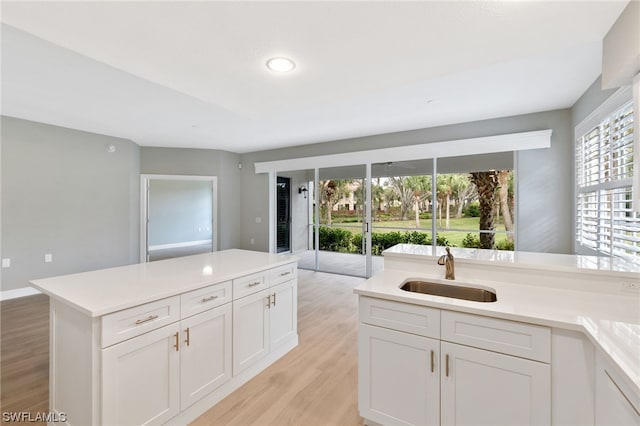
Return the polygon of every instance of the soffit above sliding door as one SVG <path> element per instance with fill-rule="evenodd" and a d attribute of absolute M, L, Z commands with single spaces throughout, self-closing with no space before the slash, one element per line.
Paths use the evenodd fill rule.
<path fill-rule="evenodd" d="M 255 173 L 263 173 L 277 171 L 297 170 L 320 167 L 333 167 L 346 166 L 354 164 L 395 162 L 422 159 L 454 157 L 483 154 L 546 148 L 550 147 L 552 129 L 538 131 L 447 141 L 370 150 L 320 156 L 297 158 L 255 163 Z"/>

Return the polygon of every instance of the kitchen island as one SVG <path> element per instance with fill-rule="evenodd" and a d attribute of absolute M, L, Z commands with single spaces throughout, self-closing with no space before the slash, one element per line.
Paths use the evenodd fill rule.
<path fill-rule="evenodd" d="M 437 247 L 435 254 L 431 246 L 399 245 L 385 251 L 385 270 L 354 289 L 360 298 L 359 362 L 359 409 L 368 424 L 573 424 L 587 425 L 640 424 L 640 293 L 632 288 L 640 284 L 640 266 L 629 261 L 598 257 L 509 252 L 453 248 L 456 280 L 444 280 L 445 269 L 436 263 L 445 248 Z M 406 282 L 419 280 L 439 284 L 466 286 L 496 293 L 496 302 L 479 302 L 406 291 L 399 288 Z"/>
<path fill-rule="evenodd" d="M 296 257 L 233 249 L 149 263 L 132 265 L 33 281 L 31 285 L 50 296 L 50 410 L 71 425 L 187 424 L 296 346 L 298 342 L 297 325 L 297 261 Z"/>

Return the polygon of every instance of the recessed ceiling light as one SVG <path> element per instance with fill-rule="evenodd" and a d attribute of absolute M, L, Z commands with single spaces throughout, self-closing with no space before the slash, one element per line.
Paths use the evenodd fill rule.
<path fill-rule="evenodd" d="M 266 63 L 267 68 L 275 72 L 289 72 L 293 70 L 296 66 L 292 59 L 281 57 L 276 57 L 268 60 Z"/>

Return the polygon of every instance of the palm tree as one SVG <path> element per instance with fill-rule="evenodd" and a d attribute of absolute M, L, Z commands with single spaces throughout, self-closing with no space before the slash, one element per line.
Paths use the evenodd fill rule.
<path fill-rule="evenodd" d="M 411 189 L 411 184 L 407 177 L 389 177 L 389 183 L 391 187 L 394 191 L 400 204 L 401 220 L 407 220 L 407 214 L 410 208 L 414 202 L 414 192 L 412 188 Z"/>
<path fill-rule="evenodd" d="M 425 176 L 412 176 L 406 178 L 406 183 L 408 187 L 412 190 L 413 196 L 415 215 L 416 228 L 420 228 L 420 218 L 419 216 L 421 203 L 427 199 L 430 195 L 431 181 Z"/>
<path fill-rule="evenodd" d="M 499 194 L 500 209 L 502 212 L 505 229 L 508 233 L 507 234 L 508 241 L 513 242 L 513 223 L 511 214 L 509 206 L 509 177 L 512 171 L 506 170 L 498 172 Z"/>
<path fill-rule="evenodd" d="M 496 190 L 498 186 L 498 172 L 494 171 L 487 171 L 483 172 L 475 172 L 471 173 L 470 181 L 476 186 L 479 198 L 480 220 L 479 227 L 480 231 L 494 231 L 494 207 L 496 200 Z M 492 232 L 480 232 L 480 248 L 491 249 L 495 248 L 495 234 Z"/>
<path fill-rule="evenodd" d="M 377 220 L 379 211 L 382 210 L 382 205 L 385 200 L 384 188 L 382 186 L 380 182 L 380 178 L 375 178 L 376 182 L 372 182 L 371 191 L 371 197 L 372 207 L 374 207 L 373 212 L 373 218 Z"/>
<path fill-rule="evenodd" d="M 344 180 L 328 180 L 324 181 L 320 181 L 319 185 L 321 189 L 321 196 L 320 203 L 325 206 L 326 212 L 327 225 L 331 227 L 332 221 L 331 213 L 336 203 L 345 195 L 348 181 Z"/>
<path fill-rule="evenodd" d="M 456 213 L 456 218 L 462 218 L 462 212 L 466 202 L 470 202 L 477 198 L 476 190 L 474 185 L 470 184 L 469 176 L 467 174 L 457 175 L 460 177 L 459 181 L 459 185 L 455 191 L 456 205 L 457 208 Z"/>

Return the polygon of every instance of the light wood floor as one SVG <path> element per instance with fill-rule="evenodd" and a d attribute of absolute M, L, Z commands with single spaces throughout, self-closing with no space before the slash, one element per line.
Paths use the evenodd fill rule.
<path fill-rule="evenodd" d="M 2 301 L 0 305 L 0 404 L 2 412 L 21 412 L 44 413 L 48 411 L 49 336 L 49 297 L 44 295 L 35 295 L 17 299 Z"/>
<path fill-rule="evenodd" d="M 303 425 L 307 426 L 334 425 L 347 426 L 364 424 L 357 410 L 357 336 L 358 314 L 357 298 L 352 291 L 364 279 L 339 275 L 299 270 L 298 320 L 299 332 L 299 346 L 193 422 L 195 426 L 212 425 Z M 3 301 L 0 306 L 2 318 L 1 383 L 1 399 L 2 411 L 15 411 L 46 412 L 48 405 L 48 297 L 39 295 L 20 299 Z"/>

